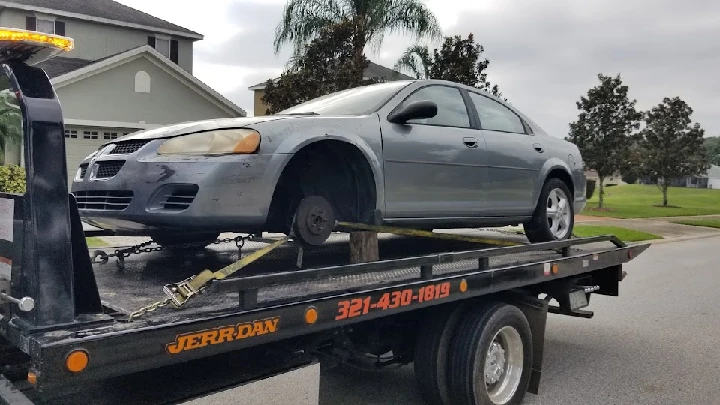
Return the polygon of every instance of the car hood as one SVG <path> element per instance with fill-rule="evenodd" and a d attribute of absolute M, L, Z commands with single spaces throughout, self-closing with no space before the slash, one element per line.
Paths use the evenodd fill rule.
<path fill-rule="evenodd" d="M 174 137 L 198 132 L 229 128 L 239 128 L 264 122 L 292 118 L 288 116 L 263 116 L 259 117 L 225 118 L 188 122 L 164 126 L 157 128 L 139 131 L 129 135 L 119 138 L 113 142 L 132 140 L 148 140 Z"/>

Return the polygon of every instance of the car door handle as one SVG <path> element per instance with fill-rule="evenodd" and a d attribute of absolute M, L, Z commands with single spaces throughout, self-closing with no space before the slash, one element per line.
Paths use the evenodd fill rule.
<path fill-rule="evenodd" d="M 536 143 L 532 145 L 536 151 L 540 153 L 542 153 L 544 150 L 543 146 L 540 144 Z"/>
<path fill-rule="evenodd" d="M 478 146 L 478 142 L 476 138 L 472 137 L 464 137 L 463 140 L 464 145 L 469 148 L 477 148 Z"/>

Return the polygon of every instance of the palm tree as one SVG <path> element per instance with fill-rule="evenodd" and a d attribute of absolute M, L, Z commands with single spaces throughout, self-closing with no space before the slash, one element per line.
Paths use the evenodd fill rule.
<path fill-rule="evenodd" d="M 285 43 L 292 43 L 296 55 L 300 54 L 304 46 L 317 36 L 322 28 L 329 27 L 349 20 L 354 26 L 353 43 L 355 61 L 360 61 L 364 56 L 364 48 L 369 42 L 375 50 L 379 50 L 385 34 L 394 33 L 408 33 L 420 38 L 442 39 L 441 29 L 434 15 L 421 0 L 287 0 L 281 22 L 277 26 L 274 46 L 276 54 Z"/>
<path fill-rule="evenodd" d="M 430 67 L 432 63 L 432 57 L 431 57 L 428 46 L 413 45 L 406 50 L 396 63 L 394 67 L 395 71 L 401 71 L 405 70 L 410 72 L 416 79 L 429 79 L 431 75 L 430 72 Z"/>

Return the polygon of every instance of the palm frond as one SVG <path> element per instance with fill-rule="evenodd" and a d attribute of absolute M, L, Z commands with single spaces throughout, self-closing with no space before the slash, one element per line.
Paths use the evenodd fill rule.
<path fill-rule="evenodd" d="M 282 19 L 276 28 L 276 33 L 274 43 L 274 49 L 277 54 L 284 43 L 292 43 L 296 48 L 305 44 L 314 38 L 322 28 L 336 23 L 346 15 L 346 11 L 337 0 L 289 0 L 284 9 Z"/>
<path fill-rule="evenodd" d="M 429 50 L 427 46 L 413 45 L 408 48 L 402 55 L 395 64 L 394 69 L 398 71 L 409 71 L 416 79 L 425 79 L 429 78 L 429 70 L 431 62 Z"/>
<path fill-rule="evenodd" d="M 419 39 L 424 38 L 435 40 L 440 40 L 442 37 L 442 31 L 438 22 L 435 16 L 421 0 L 371 0 L 374 7 L 368 11 L 368 36 L 376 40 L 375 45 L 382 45 L 382 34 L 387 32 L 396 33 L 410 34 Z"/>

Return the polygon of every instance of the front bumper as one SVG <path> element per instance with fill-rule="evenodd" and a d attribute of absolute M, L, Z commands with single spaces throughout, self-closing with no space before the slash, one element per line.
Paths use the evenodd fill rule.
<path fill-rule="evenodd" d="M 234 155 L 209 157 L 193 156 L 159 156 L 154 151 L 164 140 L 154 140 L 129 154 L 113 154 L 112 147 L 80 165 L 85 165 L 84 176 L 76 176 L 72 186 L 72 192 L 77 199 L 80 215 L 89 222 L 104 229 L 137 231 L 164 228 L 198 231 L 220 231 L 253 232 L 264 226 L 274 187 L 275 181 L 269 175 L 274 155 Z"/>

